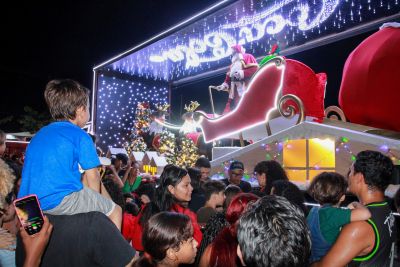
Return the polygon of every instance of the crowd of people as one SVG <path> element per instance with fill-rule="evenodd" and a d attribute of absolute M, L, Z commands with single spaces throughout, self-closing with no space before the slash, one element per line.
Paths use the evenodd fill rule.
<path fill-rule="evenodd" d="M 171 164 L 166 166 L 158 179 L 140 172 L 140 163 L 123 154 L 118 154 L 108 163 L 100 162 L 93 140 L 81 127 L 89 120 L 88 90 L 73 80 L 55 80 L 48 83 L 44 96 L 55 122 L 41 129 L 31 141 L 27 149 L 23 165 L 4 158 L 0 160 L 0 266 L 214 266 L 375 266 L 396 266 L 400 265 L 395 246 L 398 236 L 394 215 L 384 192 L 390 181 L 394 167 L 390 158 L 376 151 L 363 151 L 358 153 L 346 177 L 334 172 L 323 172 L 314 178 L 306 193 L 289 181 L 282 165 L 272 159 L 255 164 L 254 173 L 260 187 L 255 188 L 243 179 L 245 167 L 241 161 L 231 161 L 226 177 L 221 180 L 210 179 L 211 165 L 207 158 L 201 156 L 192 168 L 185 169 Z M 32 194 L 37 195 L 45 215 L 43 227 L 39 233 L 30 236 L 20 225 L 12 204 L 14 200 Z M 344 207 L 343 203 L 349 191 L 359 200 Z M 5 134 L 0 130 L 0 157 L 5 151 Z M 316 203 L 312 209 L 305 205 L 305 196 L 312 198 Z M 394 204 L 400 209 L 400 192 L 396 193 Z"/>

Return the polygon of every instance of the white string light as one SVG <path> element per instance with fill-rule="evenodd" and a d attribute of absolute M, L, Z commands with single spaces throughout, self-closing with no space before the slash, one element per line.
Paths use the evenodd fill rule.
<path fill-rule="evenodd" d="M 317 39 L 325 35 L 341 32 L 357 25 L 398 13 L 400 9 L 399 0 L 393 0 L 368 1 L 362 0 L 316 0 L 312 2 L 305 0 L 291 0 L 269 1 L 241 0 L 216 12 L 209 16 L 192 24 L 173 34 L 164 38 L 105 67 L 108 70 L 166 81 L 171 81 L 219 68 L 229 65 L 230 46 L 237 43 L 245 46 L 248 52 L 258 57 L 265 55 L 273 44 L 278 43 L 282 50 L 293 46 L 297 46 L 309 41 Z"/>
<path fill-rule="evenodd" d="M 168 103 L 168 89 L 164 82 L 158 82 L 150 80 L 145 83 L 140 83 L 119 79 L 115 77 L 108 77 L 102 74 L 99 79 L 97 114 L 97 127 L 96 132 L 100 140 L 99 146 L 105 150 L 107 146 L 120 147 L 129 139 L 129 135 L 133 126 L 136 107 L 139 102 L 148 102 L 152 106 L 155 104 Z M 127 86 L 131 88 L 129 96 L 125 95 L 126 88 Z"/>

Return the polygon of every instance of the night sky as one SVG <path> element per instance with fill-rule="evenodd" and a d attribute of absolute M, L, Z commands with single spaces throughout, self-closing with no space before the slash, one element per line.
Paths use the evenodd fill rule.
<path fill-rule="evenodd" d="M 0 119 L 10 115 L 17 115 L 23 113 L 23 106 L 30 106 L 37 110 L 46 111 L 43 93 L 46 83 L 50 80 L 56 78 L 69 78 L 77 80 L 87 87 L 91 89 L 92 85 L 92 68 L 117 54 L 130 48 L 213 4 L 216 1 L 206 0 L 197 1 L 177 0 L 144 0 L 136 1 L 112 0 L 99 0 L 71 1 L 59 0 L 55 1 L 12 1 L 3 6 L 0 18 L 1 34 L 0 86 L 2 95 L 0 109 Z M 18 130 L 16 123 L 7 125 L 7 132 Z"/>
<path fill-rule="evenodd" d="M 30 106 L 39 111 L 46 111 L 43 95 L 45 84 L 50 80 L 56 78 L 67 78 L 76 79 L 88 88 L 92 88 L 92 68 L 97 65 L 121 52 L 126 50 L 164 30 L 195 14 L 216 2 L 209 0 L 194 1 L 180 0 L 162 0 L 128 1 L 119 0 L 75 1 L 66 1 L 12 1 L 2 8 L 2 16 L 0 16 L 0 24 L 2 36 L 2 49 L 0 65 L 0 82 L 2 97 L 0 108 L 0 119 L 10 115 L 18 116 L 23 113 L 23 106 Z M 337 104 L 337 98 L 343 65 L 349 53 L 364 39 L 372 33 L 370 32 L 352 38 L 308 51 L 293 55 L 292 58 L 300 60 L 307 64 L 317 72 L 329 72 L 326 105 Z M 193 85 L 201 88 L 208 84 L 222 83 L 223 77 Z M 10 123 L 5 126 L 0 125 L 7 132 L 19 130 L 17 124 Z M 176 97 L 183 94 L 184 88 L 177 88 Z M 324 54 L 324 61 L 319 60 Z M 191 98 L 196 98 L 192 93 Z M 205 94 L 199 92 L 199 96 Z"/>

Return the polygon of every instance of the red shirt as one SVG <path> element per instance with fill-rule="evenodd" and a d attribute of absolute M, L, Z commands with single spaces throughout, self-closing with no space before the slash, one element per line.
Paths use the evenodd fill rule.
<path fill-rule="evenodd" d="M 126 240 L 130 241 L 133 234 L 132 232 L 134 228 L 134 224 L 136 219 L 135 216 L 132 215 L 126 212 L 123 213 L 122 230 L 122 234 Z"/>
<path fill-rule="evenodd" d="M 136 251 L 144 251 L 142 243 L 142 231 L 143 229 L 139 222 L 142 215 L 142 210 L 137 216 L 127 215 L 126 217 L 124 213 L 124 220 L 122 230 L 123 236 L 128 240 L 132 240 L 132 245 Z M 199 225 L 197 221 L 197 217 L 195 213 L 188 209 L 176 204 L 175 203 L 170 211 L 180 213 L 187 215 L 190 219 L 192 223 L 194 232 L 193 231 L 193 235 L 194 239 L 198 242 L 199 247 L 202 239 L 202 233 L 200 229 Z"/>

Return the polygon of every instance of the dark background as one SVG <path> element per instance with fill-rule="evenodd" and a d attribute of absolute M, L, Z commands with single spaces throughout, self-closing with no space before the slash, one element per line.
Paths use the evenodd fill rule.
<path fill-rule="evenodd" d="M 88 88 L 92 88 L 92 68 L 97 65 L 121 52 L 126 50 L 181 21 L 216 2 L 205 0 L 198 1 L 176 0 L 143 0 L 137 1 L 111 0 L 96 0 L 72 1 L 58 0 L 56 1 L 11 1 L 2 6 L 0 18 L 1 39 L 0 80 L 1 96 L 0 119 L 10 115 L 16 116 L 23 113 L 23 107 L 28 105 L 39 111 L 46 111 L 43 93 L 46 83 L 50 80 L 56 78 L 69 78 L 78 80 Z M 18 124 L 14 121 L 5 125 L 0 125 L 7 132 L 18 131 Z"/>
<path fill-rule="evenodd" d="M 15 118 L 24 113 L 23 106 L 30 106 L 36 110 L 47 112 L 43 97 L 44 87 L 49 80 L 56 78 L 69 78 L 78 80 L 88 88 L 92 88 L 92 71 L 93 67 L 195 14 L 216 2 L 209 0 L 194 1 L 180 0 L 152 0 L 138 1 L 110 0 L 62 1 L 12 1 L 3 6 L 0 18 L 1 38 L 0 82 L 1 92 L 0 119 L 11 115 Z M 354 37 L 290 56 L 303 62 L 318 72 L 328 72 L 328 83 L 325 106 L 336 105 L 344 61 L 352 50 L 364 39 L 373 32 L 370 32 Z M 223 83 L 223 76 L 217 76 L 212 79 L 189 84 L 177 88 L 173 93 L 173 102 L 179 114 L 182 109 L 180 105 L 198 99 L 206 110 L 208 103 L 207 85 Z M 0 127 L 7 132 L 19 131 L 20 127 L 16 119 Z M 222 101 L 219 109 L 222 109 L 226 96 L 217 94 L 215 99 Z"/>

